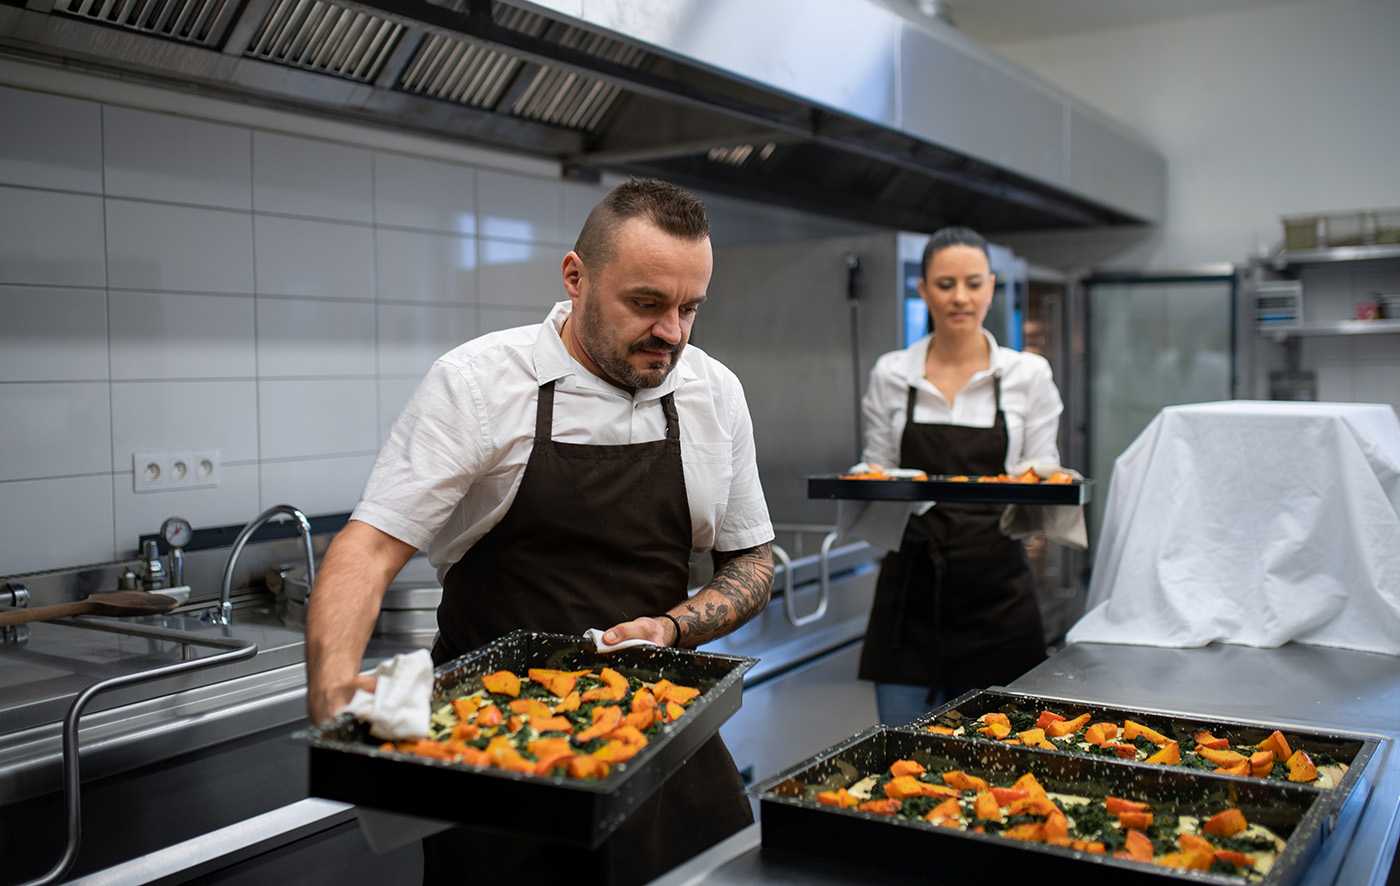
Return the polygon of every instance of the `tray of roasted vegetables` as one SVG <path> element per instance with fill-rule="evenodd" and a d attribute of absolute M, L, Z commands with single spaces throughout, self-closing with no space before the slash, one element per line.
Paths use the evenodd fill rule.
<path fill-rule="evenodd" d="M 875 465 L 868 470 L 855 474 L 829 474 L 808 476 L 808 498 L 871 501 L 939 502 L 949 504 L 1030 505 L 1081 505 L 1089 503 L 1092 483 L 1063 472 L 1042 479 L 1032 470 L 1020 475 L 933 475 L 923 474 L 894 476 Z"/>
<path fill-rule="evenodd" d="M 1127 766 L 1111 760 L 996 744 L 967 742 L 943 735 L 874 726 L 752 789 L 760 802 L 764 851 L 787 852 L 953 881 L 960 876 L 1034 877 L 1034 882 L 1155 882 L 1189 879 L 1196 882 L 1285 884 L 1294 882 L 1321 847 L 1331 806 L 1329 794 L 1288 782 L 1231 780 L 1203 772 L 1176 768 Z"/>
<path fill-rule="evenodd" d="M 601 655 L 590 641 L 574 636 L 518 631 L 436 669 L 430 735 L 412 741 L 384 742 L 371 738 L 367 726 L 348 717 L 301 734 L 309 742 L 311 795 L 375 808 L 517 834 L 535 834 L 585 846 L 597 846 L 739 709 L 743 676 L 755 659 L 646 645 Z"/>
<path fill-rule="evenodd" d="M 1355 786 L 1380 743 L 1377 737 L 1271 724 L 1226 720 L 1185 713 L 1119 708 L 1072 699 L 1038 696 L 995 688 L 970 691 L 911 723 L 909 728 L 975 741 L 1027 746 L 1064 753 L 1109 758 L 1142 765 L 1183 768 L 1238 778 L 1287 782 L 1346 794 Z"/>

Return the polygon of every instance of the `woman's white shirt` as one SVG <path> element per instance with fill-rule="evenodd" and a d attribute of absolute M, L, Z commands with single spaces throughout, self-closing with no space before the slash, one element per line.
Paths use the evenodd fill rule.
<path fill-rule="evenodd" d="M 936 423 L 991 428 L 996 416 L 994 377 L 1000 375 L 1002 406 L 1007 425 L 1008 447 L 1004 471 L 1030 460 L 1059 464 L 1057 433 L 1063 405 L 1048 362 L 1041 356 L 1000 347 L 991 333 L 983 329 L 991 354 L 989 369 L 976 372 L 950 405 L 942 393 L 924 376 L 925 360 L 932 337 L 925 337 L 904 349 L 882 355 L 874 366 L 863 402 L 864 462 L 899 468 L 900 441 L 906 422 L 907 395 L 911 385 L 916 389 L 914 416 L 915 423 Z"/>

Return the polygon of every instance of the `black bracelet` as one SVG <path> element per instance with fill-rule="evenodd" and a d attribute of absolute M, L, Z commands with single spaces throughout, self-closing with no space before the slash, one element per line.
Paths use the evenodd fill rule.
<path fill-rule="evenodd" d="M 662 613 L 661 617 L 669 620 L 675 628 L 675 639 L 671 645 L 673 646 L 677 646 L 682 635 L 680 623 L 675 618 L 668 613 Z"/>

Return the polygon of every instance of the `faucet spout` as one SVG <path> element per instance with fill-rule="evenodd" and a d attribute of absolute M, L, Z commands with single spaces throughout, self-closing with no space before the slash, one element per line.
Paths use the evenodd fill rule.
<path fill-rule="evenodd" d="M 314 587 L 315 568 L 311 529 L 308 517 L 298 508 L 285 504 L 280 504 L 267 509 L 244 527 L 234 541 L 222 577 L 220 602 L 218 610 L 213 616 L 213 622 L 228 626 L 232 621 L 231 587 L 237 561 L 250 537 L 268 521 L 279 515 L 288 516 L 296 523 L 304 548 L 308 588 Z"/>

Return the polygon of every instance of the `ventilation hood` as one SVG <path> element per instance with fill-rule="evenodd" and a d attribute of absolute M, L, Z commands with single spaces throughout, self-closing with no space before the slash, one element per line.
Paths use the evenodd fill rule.
<path fill-rule="evenodd" d="M 942 23 L 914 21 L 880 0 L 814 4 L 806 0 L 204 0 L 0 0 L 0 53 L 169 83 L 201 92 L 463 140 L 559 161 L 567 174 L 589 179 L 604 171 L 662 176 L 703 189 L 895 228 L 924 230 L 959 222 L 991 232 L 1158 222 L 1162 213 L 1166 170 L 1163 157 L 1128 131 L 979 48 Z"/>

